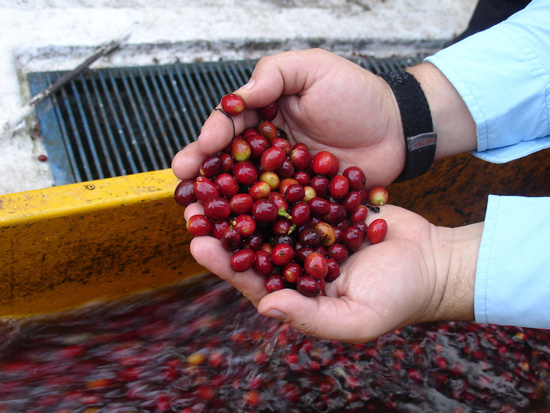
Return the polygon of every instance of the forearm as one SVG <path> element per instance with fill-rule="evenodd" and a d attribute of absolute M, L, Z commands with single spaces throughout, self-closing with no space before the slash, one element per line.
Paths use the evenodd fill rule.
<path fill-rule="evenodd" d="M 438 136 L 436 159 L 475 150 L 477 145 L 476 125 L 466 105 L 455 88 L 437 67 L 429 63 L 421 64 L 407 69 L 419 82 L 427 98 L 431 113 L 434 129 Z"/>

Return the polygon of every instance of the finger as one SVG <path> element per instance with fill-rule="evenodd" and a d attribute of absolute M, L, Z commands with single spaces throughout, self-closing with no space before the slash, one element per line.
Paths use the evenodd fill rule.
<path fill-rule="evenodd" d="M 256 306 L 260 300 L 267 292 L 264 287 L 264 277 L 259 275 L 253 269 L 243 272 L 235 272 L 229 264 L 232 253 L 224 249 L 221 245 L 219 241 L 211 237 L 198 237 L 191 240 L 190 249 L 193 256 L 198 263 L 230 284 L 241 292 L 245 296 Z"/>
<path fill-rule="evenodd" d="M 200 215 L 204 214 L 204 206 L 201 204 L 197 202 L 198 203 L 193 203 L 187 206 L 184 211 L 184 217 L 186 221 L 191 217 L 195 215 Z"/>
<path fill-rule="evenodd" d="M 172 161 L 172 169 L 177 178 L 182 180 L 195 178 L 198 174 L 200 164 L 206 156 L 202 151 L 199 144 L 196 142 L 192 142 L 186 146 L 176 154 Z"/>
<path fill-rule="evenodd" d="M 314 76 L 312 76 L 313 70 L 307 70 L 313 66 L 318 67 L 317 62 L 327 58 L 330 53 L 320 50 L 307 50 L 303 51 L 289 51 L 261 58 L 258 62 L 248 83 L 235 92 L 244 99 L 247 107 L 254 108 L 264 107 L 277 100 L 281 95 L 289 95 L 300 94 L 313 82 Z"/>
<path fill-rule="evenodd" d="M 290 324 L 302 333 L 324 339 L 335 339 L 348 342 L 364 342 L 376 337 L 377 333 L 366 335 L 358 326 L 368 325 L 369 320 L 355 304 L 345 298 L 339 298 L 324 296 L 319 296 L 314 298 L 306 297 L 291 289 L 284 289 L 266 295 L 260 302 L 257 310 L 262 314 Z"/>
<path fill-rule="evenodd" d="M 238 115 L 229 115 L 220 110 L 214 110 L 210 115 L 203 125 L 198 140 L 201 150 L 205 154 L 212 154 L 221 151 L 228 146 L 235 136 L 243 132 L 245 128 L 255 126 L 258 122 L 257 110 L 245 109 L 245 111 Z"/>

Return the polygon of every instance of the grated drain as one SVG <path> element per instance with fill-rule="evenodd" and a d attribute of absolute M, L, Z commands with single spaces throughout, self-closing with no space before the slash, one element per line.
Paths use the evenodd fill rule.
<path fill-rule="evenodd" d="M 175 153 L 184 146 L 196 139 L 203 123 L 223 95 L 236 89 L 245 83 L 252 73 L 256 60 L 209 62 L 88 70 L 63 87 L 37 108 L 37 113 L 45 146 L 47 151 L 56 185 L 67 184 L 168 168 Z M 380 59 L 367 57 L 355 57 L 351 60 L 375 73 L 398 70 L 419 62 L 421 57 L 397 57 Z M 66 72 L 34 72 L 27 75 L 32 95 L 38 94 Z"/>

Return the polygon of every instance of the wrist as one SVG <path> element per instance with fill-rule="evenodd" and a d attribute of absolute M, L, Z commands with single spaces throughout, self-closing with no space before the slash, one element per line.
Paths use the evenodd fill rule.
<path fill-rule="evenodd" d="M 475 278 L 479 248 L 483 229 L 483 222 L 460 227 L 452 228 L 435 227 L 438 232 L 438 249 L 435 253 L 436 256 L 446 257 L 436 267 L 437 288 L 434 297 L 432 320 L 465 320 L 469 321 L 474 319 L 474 300 Z"/>

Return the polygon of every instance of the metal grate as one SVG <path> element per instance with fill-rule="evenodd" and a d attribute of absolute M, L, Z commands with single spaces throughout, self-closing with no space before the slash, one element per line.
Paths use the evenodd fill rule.
<path fill-rule="evenodd" d="M 87 181 L 168 168 L 175 153 L 185 145 L 196 139 L 204 121 L 223 95 L 236 89 L 247 81 L 253 70 L 256 60 L 183 64 L 90 70 L 82 74 L 57 92 L 37 108 L 42 134 L 54 176 L 56 185 Z M 377 59 L 366 57 L 356 57 L 349 59 L 376 73 L 400 69 L 420 61 L 422 57 Z M 31 92 L 34 96 L 62 76 L 64 72 L 35 72 L 28 75 Z"/>

